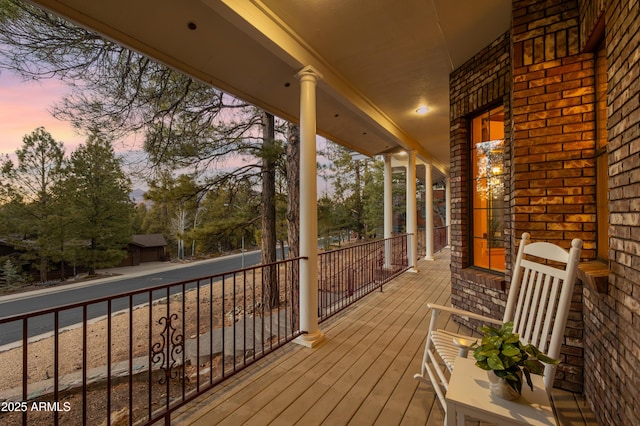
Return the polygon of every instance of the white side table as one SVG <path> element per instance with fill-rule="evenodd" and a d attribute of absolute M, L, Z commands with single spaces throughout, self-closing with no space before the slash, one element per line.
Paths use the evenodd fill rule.
<path fill-rule="evenodd" d="M 447 409 L 447 426 L 464 426 L 466 416 L 502 425 L 524 424 L 529 425 L 557 425 L 553 410 L 541 376 L 531 375 L 535 390 L 531 391 L 525 381 L 523 385 L 522 395 L 516 401 L 508 401 L 490 394 L 487 372 L 475 366 L 475 359 L 457 357 L 454 366 L 446 395 Z"/>

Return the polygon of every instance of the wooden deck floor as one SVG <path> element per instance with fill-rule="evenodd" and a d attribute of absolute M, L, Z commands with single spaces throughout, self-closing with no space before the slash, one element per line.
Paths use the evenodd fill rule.
<path fill-rule="evenodd" d="M 418 273 L 406 273 L 386 285 L 383 292 L 373 293 L 352 307 L 320 325 L 327 338 L 319 347 L 311 349 L 294 344 L 290 344 L 253 365 L 210 392 L 200 397 L 179 412 L 172 423 L 183 425 L 264 425 L 268 424 L 281 425 L 299 424 L 354 425 L 443 425 L 443 412 L 431 388 L 413 379 L 413 374 L 419 372 L 424 342 L 430 318 L 425 305 L 428 301 L 448 305 L 450 296 L 449 251 L 445 250 L 438 254 L 434 262 L 420 261 Z M 579 396 L 560 391 L 554 393 L 562 425 L 596 425 L 592 415 Z M 458 324 L 445 318 L 442 326 L 457 331 Z"/>

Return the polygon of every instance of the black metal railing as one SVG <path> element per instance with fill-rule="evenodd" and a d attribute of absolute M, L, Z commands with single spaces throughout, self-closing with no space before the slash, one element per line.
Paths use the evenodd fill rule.
<path fill-rule="evenodd" d="M 382 240 L 377 240 L 319 254 L 319 280 L 318 284 L 319 292 L 319 320 L 323 321 L 376 289 L 382 289 L 382 285 L 408 268 L 408 245 L 412 235 L 405 234 Z M 387 250 L 385 256 L 385 246 Z"/>
<path fill-rule="evenodd" d="M 172 414 L 186 403 L 299 335 L 299 263 L 302 257 L 196 279 L 173 283 L 0 319 L 0 359 L 4 374 L 0 375 L 0 425 L 50 424 L 57 425 L 170 423 Z M 408 246 L 412 235 L 401 235 L 385 240 L 380 240 L 319 254 L 319 320 L 325 320 L 382 285 L 408 268 Z"/>
<path fill-rule="evenodd" d="M 433 249 L 434 253 L 438 252 L 447 246 L 448 237 L 448 226 L 433 227 Z M 419 228 L 417 234 L 417 238 L 418 256 L 426 256 L 425 232 L 425 228 Z"/>
<path fill-rule="evenodd" d="M 0 332 L 20 335 L 12 345 L 5 345 L 0 357 L 5 373 L 0 379 L 0 424 L 149 424 L 161 421 L 169 423 L 172 411 L 299 335 L 297 281 L 300 257 L 189 281 L 185 281 L 0 319 Z"/>
<path fill-rule="evenodd" d="M 444 248 L 448 245 L 447 240 L 448 242 L 448 226 L 441 226 L 439 227 L 434 227 L 434 252 L 438 252 Z"/>

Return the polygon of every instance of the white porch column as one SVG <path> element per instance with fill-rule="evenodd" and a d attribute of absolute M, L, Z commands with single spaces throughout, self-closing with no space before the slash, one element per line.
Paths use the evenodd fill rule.
<path fill-rule="evenodd" d="M 304 334 L 297 338 L 296 342 L 308 347 L 314 347 L 324 339 L 324 334 L 318 329 L 318 274 L 317 209 L 316 154 L 316 90 L 317 80 L 321 78 L 321 74 L 308 65 L 296 75 L 300 82 L 300 219 L 300 256 L 308 258 L 300 261 L 300 329 Z"/>
<path fill-rule="evenodd" d="M 426 249 L 425 260 L 434 260 L 433 253 L 434 228 L 433 209 L 433 193 L 432 170 L 432 166 L 430 162 L 426 162 L 425 165 L 425 240 L 425 247 Z"/>
<path fill-rule="evenodd" d="M 416 197 L 416 151 L 412 150 L 408 152 L 407 161 L 406 186 L 406 219 L 407 233 L 412 234 L 408 248 L 409 264 L 410 270 L 412 272 L 418 272 L 416 263 L 417 257 L 417 214 L 416 210 L 417 206 Z"/>
<path fill-rule="evenodd" d="M 392 195 L 392 177 L 391 154 L 384 154 L 384 197 L 383 201 L 384 205 L 383 207 L 384 219 L 384 238 L 387 239 L 391 238 L 393 229 L 393 215 L 392 206 L 393 202 Z M 386 241 L 385 246 L 384 269 L 391 269 L 391 241 Z"/>
<path fill-rule="evenodd" d="M 450 246 L 451 242 L 451 191 L 450 178 L 447 177 L 445 180 L 445 186 L 446 184 L 445 193 L 446 222 L 447 230 L 447 245 Z"/>

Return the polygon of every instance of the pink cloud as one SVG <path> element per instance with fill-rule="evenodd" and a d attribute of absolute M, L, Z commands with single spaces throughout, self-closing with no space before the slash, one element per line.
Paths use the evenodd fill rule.
<path fill-rule="evenodd" d="M 66 88 L 59 80 L 24 81 L 18 76 L 6 70 L 1 70 L 0 75 L 0 153 L 11 154 L 22 145 L 22 138 L 40 126 L 44 127 L 56 140 L 64 143 L 67 152 L 71 151 L 86 139 L 77 133 L 69 123 L 55 119 L 50 112 L 51 108 L 66 93 Z"/>

